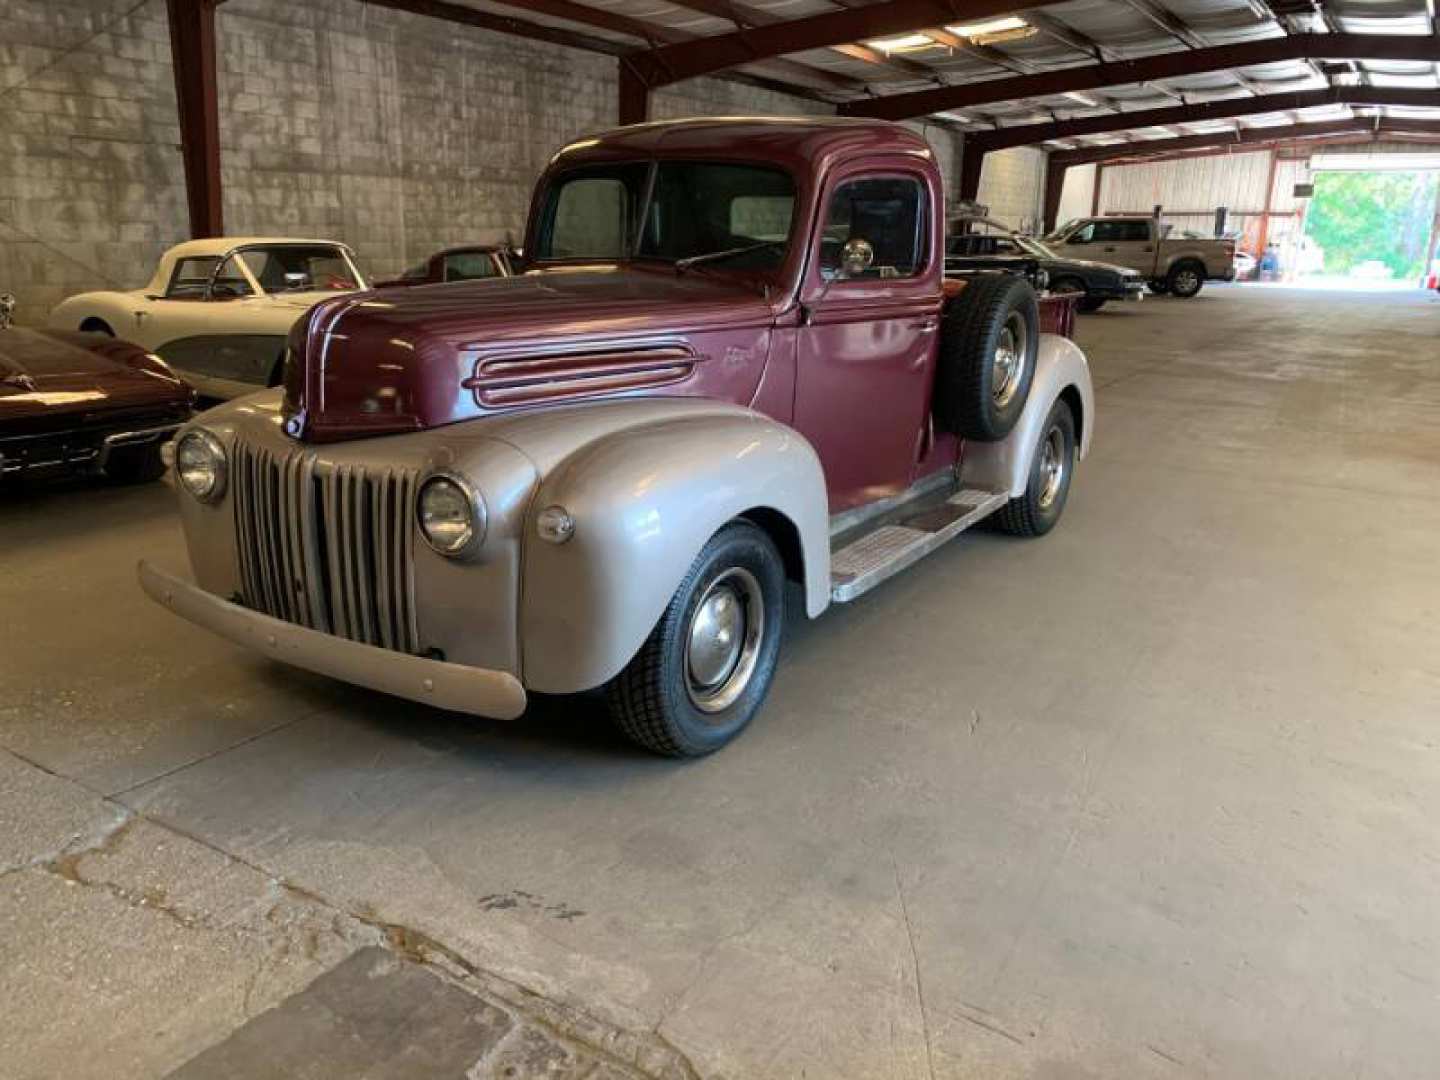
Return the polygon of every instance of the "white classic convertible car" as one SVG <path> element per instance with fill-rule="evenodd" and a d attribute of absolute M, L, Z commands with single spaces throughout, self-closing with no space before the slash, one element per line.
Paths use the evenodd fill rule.
<path fill-rule="evenodd" d="M 148 286 L 138 290 L 89 292 L 66 299 L 50 313 L 51 328 L 102 332 L 139 345 L 161 357 L 206 397 L 229 398 L 279 384 L 287 333 L 294 322 L 313 305 L 331 296 L 368 288 L 347 246 L 332 241 L 282 238 L 225 238 L 188 241 L 165 251 Z"/>

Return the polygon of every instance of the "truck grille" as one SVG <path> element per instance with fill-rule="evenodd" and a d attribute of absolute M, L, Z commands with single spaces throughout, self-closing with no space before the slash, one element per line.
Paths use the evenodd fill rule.
<path fill-rule="evenodd" d="M 317 464 L 313 453 L 297 450 L 282 454 L 237 442 L 232 463 L 237 544 L 243 602 L 251 608 L 280 619 L 364 643 L 413 654 L 419 651 L 413 592 L 413 534 L 411 514 L 417 477 L 413 471 L 386 467 Z"/>

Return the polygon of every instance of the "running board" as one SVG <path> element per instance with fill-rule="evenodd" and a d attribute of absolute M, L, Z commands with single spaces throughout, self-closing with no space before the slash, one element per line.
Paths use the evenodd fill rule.
<path fill-rule="evenodd" d="M 980 489 L 962 489 L 943 502 L 901 521 L 882 525 L 831 553 L 831 600 L 838 603 L 853 600 L 909 566 L 993 513 L 1009 499 L 1008 492 L 996 492 Z"/>

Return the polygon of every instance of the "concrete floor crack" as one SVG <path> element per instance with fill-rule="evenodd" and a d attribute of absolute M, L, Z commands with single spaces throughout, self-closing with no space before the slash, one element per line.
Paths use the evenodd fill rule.
<path fill-rule="evenodd" d="M 933 1047 L 923 981 L 913 927 L 908 911 L 908 906 L 898 865 L 892 853 L 891 859 L 896 889 L 907 937 L 916 987 L 917 1004 L 922 1024 L 922 1031 L 925 1044 L 927 1067 L 930 1080 L 936 1080 Z"/>

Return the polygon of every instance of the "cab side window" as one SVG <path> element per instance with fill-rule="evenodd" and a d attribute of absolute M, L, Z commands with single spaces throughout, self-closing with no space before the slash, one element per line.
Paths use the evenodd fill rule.
<path fill-rule="evenodd" d="M 1066 238 L 1066 242 L 1071 243 L 1080 243 L 1080 244 L 1093 242 L 1096 238 L 1096 222 L 1090 222 L 1073 232 Z"/>
<path fill-rule="evenodd" d="M 878 279 L 908 278 L 920 273 L 925 263 L 927 234 L 923 185 L 918 179 L 907 177 L 877 177 L 844 182 L 834 191 L 827 208 L 820 261 L 821 273 L 828 280 L 836 277 Z M 868 244 L 868 258 L 860 258 L 856 253 L 865 253 Z"/>

